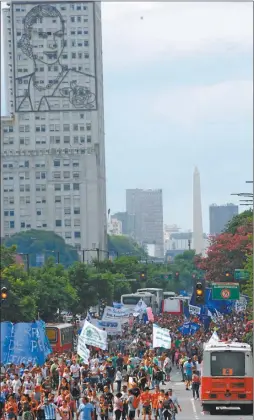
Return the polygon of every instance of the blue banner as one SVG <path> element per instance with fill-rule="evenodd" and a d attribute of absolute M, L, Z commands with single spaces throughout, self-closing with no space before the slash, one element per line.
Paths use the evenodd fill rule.
<path fill-rule="evenodd" d="M 190 317 L 189 307 L 188 302 L 184 302 L 183 305 L 183 313 L 186 318 L 189 319 Z"/>
<path fill-rule="evenodd" d="M 208 331 L 209 329 L 209 328 L 211 321 L 211 317 L 207 315 L 202 315 L 201 314 L 200 319 L 203 323 L 205 331 Z"/>
<path fill-rule="evenodd" d="M 209 310 L 213 313 L 216 310 L 221 313 L 224 314 L 228 314 L 232 312 L 234 301 L 226 300 L 220 301 L 216 300 L 212 300 L 212 289 L 210 288 L 206 288 L 205 293 L 205 305 L 199 305 L 195 303 L 195 296 L 193 291 L 193 293 L 190 301 L 190 305 L 198 306 L 201 307 L 201 314 L 207 314 L 207 310 Z"/>
<path fill-rule="evenodd" d="M 113 307 L 119 309 L 120 309 L 124 306 L 123 305 L 122 303 L 114 302 L 113 303 Z"/>
<path fill-rule="evenodd" d="M 0 355 L 1 359 L 1 363 L 6 363 L 6 361 L 8 358 L 9 349 L 10 341 L 12 334 L 13 326 L 11 322 L 1 322 L 1 329 L 0 333 L 1 341 L 0 339 L 1 345 L 1 350 Z"/>
<path fill-rule="evenodd" d="M 184 290 L 180 290 L 179 295 L 179 296 L 188 297 L 188 293 Z"/>
<path fill-rule="evenodd" d="M 198 331 L 200 329 L 200 325 L 196 323 L 189 322 L 185 322 L 182 326 L 178 327 L 178 329 L 181 333 L 183 335 L 191 335 Z"/>
<path fill-rule="evenodd" d="M 48 355 L 53 352 L 45 332 L 45 324 L 41 321 L 37 321 L 33 323 L 21 323 L 13 324 L 9 323 L 10 327 L 6 326 L 7 323 L 1 323 L 1 337 L 5 336 L 5 340 L 1 340 L 1 355 L 3 355 L 1 362 L 5 364 L 10 363 L 19 364 L 24 363 L 26 366 L 30 361 L 34 364 L 43 365 Z"/>

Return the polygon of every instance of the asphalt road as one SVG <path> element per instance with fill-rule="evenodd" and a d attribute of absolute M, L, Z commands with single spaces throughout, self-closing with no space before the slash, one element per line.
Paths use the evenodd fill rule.
<path fill-rule="evenodd" d="M 202 408 L 199 400 L 194 400 L 192 397 L 192 391 L 186 391 L 184 383 L 181 382 L 181 375 L 179 371 L 173 370 L 171 377 L 171 381 L 163 388 L 173 388 L 173 393 L 177 396 L 180 405 L 182 409 L 182 412 L 179 412 L 176 416 L 176 420 L 212 420 L 213 418 L 216 420 L 224 420 L 228 419 L 237 420 L 253 420 L 253 415 L 244 415 L 239 411 L 220 411 L 215 415 L 211 415 L 202 411 Z"/>

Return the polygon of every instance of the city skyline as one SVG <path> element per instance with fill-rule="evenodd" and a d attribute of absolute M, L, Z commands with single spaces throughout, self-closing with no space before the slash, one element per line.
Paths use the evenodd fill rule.
<path fill-rule="evenodd" d="M 252 23 L 251 4 L 229 3 L 191 3 L 187 4 L 165 3 L 102 3 L 104 85 L 107 181 L 107 206 L 112 212 L 124 210 L 125 202 L 125 190 L 129 188 L 162 188 L 164 198 L 164 223 L 176 223 L 184 230 L 192 227 L 192 169 L 197 165 L 201 175 L 201 182 L 204 232 L 209 232 L 209 207 L 212 203 L 223 204 L 229 202 L 239 204 L 238 198 L 233 200 L 230 193 L 247 190 L 245 180 L 249 178 L 252 168 L 251 154 L 252 146 Z M 155 29 L 156 37 L 150 30 L 152 24 Z"/>

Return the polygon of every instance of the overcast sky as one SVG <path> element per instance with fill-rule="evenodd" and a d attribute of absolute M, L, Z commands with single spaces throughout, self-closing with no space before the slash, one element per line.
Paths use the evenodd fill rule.
<path fill-rule="evenodd" d="M 238 199 L 229 195 L 233 192 L 250 191 L 244 180 L 252 179 L 252 128 L 253 50 L 252 40 L 253 24 L 252 3 L 144 3 L 116 3 L 104 2 L 102 8 L 104 73 L 107 182 L 107 204 L 112 212 L 125 209 L 125 188 L 162 188 L 164 204 L 164 222 L 170 224 L 176 223 L 183 229 L 192 229 L 192 176 L 195 165 L 199 168 L 201 179 L 204 230 L 208 231 L 208 204 L 232 202 L 238 203 Z"/>

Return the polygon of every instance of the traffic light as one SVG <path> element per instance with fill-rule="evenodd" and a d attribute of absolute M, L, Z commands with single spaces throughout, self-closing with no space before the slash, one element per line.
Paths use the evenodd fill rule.
<path fill-rule="evenodd" d="M 146 277 L 146 273 L 147 272 L 144 271 L 140 272 L 140 281 L 146 281 L 147 275 Z"/>
<path fill-rule="evenodd" d="M 3 303 L 6 299 L 7 301 L 8 295 L 8 291 L 6 287 L 2 287 L 1 290 L 1 300 Z"/>
<path fill-rule="evenodd" d="M 195 292 L 195 303 L 197 304 L 201 304 L 201 305 L 205 304 L 205 282 L 202 280 L 197 280 L 195 285 L 195 289 L 194 294 Z"/>
<path fill-rule="evenodd" d="M 231 272 L 227 270 L 225 273 L 225 280 L 228 282 L 234 281 L 234 277 Z"/>
<path fill-rule="evenodd" d="M 179 279 L 180 273 L 178 272 L 177 271 L 174 275 L 174 278 L 177 282 Z"/>

